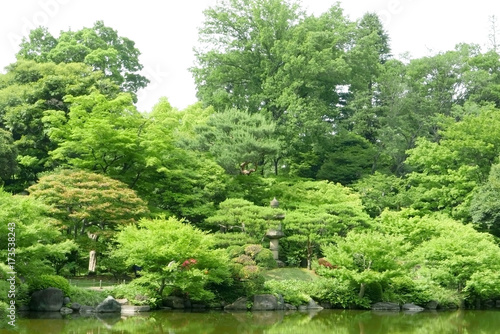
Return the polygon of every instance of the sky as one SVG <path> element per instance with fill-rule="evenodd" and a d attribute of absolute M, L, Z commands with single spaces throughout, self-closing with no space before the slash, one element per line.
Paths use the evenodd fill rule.
<path fill-rule="evenodd" d="M 105 25 L 118 31 L 119 35 L 133 40 L 141 53 L 140 60 L 144 66 L 143 73 L 151 82 L 148 87 L 138 92 L 138 110 L 149 111 L 164 95 L 174 107 L 182 109 L 197 101 L 194 81 L 188 68 L 194 65 L 193 47 L 198 43 L 197 32 L 203 21 L 203 10 L 215 4 L 216 0 L 161 1 L 157 0 L 144 0 L 140 1 L 122 0 L 23 0 L 18 1 L 3 1 L 0 5 L 0 69 L 15 61 L 21 38 L 28 35 L 30 30 L 40 26 L 47 27 L 54 36 L 69 29 L 76 31 L 84 27 L 92 27 L 95 21 L 102 20 Z M 488 0 L 462 1 L 440 0 L 344 0 L 339 2 L 345 13 L 352 21 L 357 19 L 367 12 L 374 12 L 379 15 L 390 38 L 392 53 L 396 58 L 407 52 L 413 59 L 451 50 L 459 43 L 476 43 L 485 49 L 489 46 L 490 18 L 493 14 L 500 19 L 500 2 Z M 314 0 L 302 0 L 302 7 L 312 14 L 319 15 L 332 6 L 336 1 Z"/>

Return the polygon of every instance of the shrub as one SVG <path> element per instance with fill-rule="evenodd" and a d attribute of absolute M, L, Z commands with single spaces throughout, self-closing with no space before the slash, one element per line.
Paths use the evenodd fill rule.
<path fill-rule="evenodd" d="M 245 266 L 255 265 L 256 263 L 251 257 L 245 254 L 243 254 L 237 257 L 238 258 L 233 259 L 234 262 L 239 263 Z"/>
<path fill-rule="evenodd" d="M 261 245 L 255 244 L 251 244 L 246 246 L 245 247 L 245 253 L 253 258 L 260 252 L 264 249 L 263 248 Z"/>
<path fill-rule="evenodd" d="M 74 286 L 70 286 L 68 295 L 70 298 L 72 303 L 78 303 L 82 305 L 96 306 L 104 300 L 108 294 L 106 290 L 102 291 L 91 290 L 79 287 Z"/>
<path fill-rule="evenodd" d="M 29 280 L 28 279 L 29 291 L 30 294 L 36 291 L 45 289 L 50 287 L 57 288 L 63 291 L 67 297 L 69 295 L 70 289 L 70 285 L 68 281 L 63 277 L 55 275 L 41 275 L 37 277 Z"/>
<path fill-rule="evenodd" d="M 270 280 L 265 282 L 264 286 L 271 293 L 276 295 L 281 294 L 286 302 L 296 306 L 302 305 L 308 303 L 311 297 L 307 292 L 310 288 L 309 282 L 293 280 L 284 280 L 280 281 L 274 280 Z"/>
<path fill-rule="evenodd" d="M 255 256 L 255 260 L 258 266 L 263 268 L 266 269 L 272 269 L 277 268 L 277 264 L 275 259 L 274 258 L 272 252 L 268 249 L 264 248 Z"/>

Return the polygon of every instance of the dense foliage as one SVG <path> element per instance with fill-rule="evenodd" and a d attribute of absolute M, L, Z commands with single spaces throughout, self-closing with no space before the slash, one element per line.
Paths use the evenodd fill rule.
<path fill-rule="evenodd" d="M 500 298 L 499 254 L 500 220 L 500 57 L 495 49 L 484 51 L 477 45 L 460 44 L 453 50 L 417 59 L 400 60 L 391 56 L 388 37 L 378 16 L 369 12 L 356 21 L 345 16 L 338 3 L 319 16 L 307 14 L 296 1 L 262 0 L 222 0 L 205 12 L 195 64 L 191 69 L 201 101 L 180 111 L 163 98 L 149 112 L 139 112 L 135 106 L 137 90 L 147 85 L 134 43 L 100 22 L 79 31 L 64 31 L 56 38 L 44 28 L 35 29 L 24 39 L 15 61 L 0 76 L 0 242 L 7 246 L 9 233 L 15 233 L 17 283 L 24 300 L 31 289 L 66 283 L 53 274 L 68 276 L 86 273 L 91 251 L 98 252 L 97 273 L 131 278 L 132 268 L 143 268 L 129 285 L 117 287 L 114 293 L 137 303 L 159 306 L 168 294 L 214 305 L 259 292 L 283 293 L 285 301 L 299 306 L 311 298 L 339 307 L 367 307 L 377 301 L 413 302 L 422 305 L 435 300 L 442 306 L 475 306 L 488 299 Z M 265 272 L 279 265 L 313 268 L 319 279 L 310 282 L 265 280 Z M 269 249 L 269 229 L 282 229 L 278 263 Z M 279 207 L 269 207 L 274 197 L 279 201 Z M 9 251 L 3 247 L 0 252 L 5 260 Z M 2 278 L 9 268 L 1 265 Z M 0 310 L 6 306 L 1 297 Z"/>

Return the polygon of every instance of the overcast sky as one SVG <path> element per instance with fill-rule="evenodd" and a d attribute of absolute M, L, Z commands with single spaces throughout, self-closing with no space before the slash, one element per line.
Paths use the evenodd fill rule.
<path fill-rule="evenodd" d="M 91 27 L 96 20 L 103 20 L 106 25 L 118 31 L 119 35 L 132 39 L 141 53 L 141 62 L 145 66 L 144 73 L 151 81 L 149 87 L 139 92 L 138 108 L 142 111 L 149 111 L 161 96 L 166 96 L 174 107 L 182 109 L 196 101 L 194 83 L 191 75 L 187 69 L 193 65 L 194 58 L 192 48 L 197 44 L 197 29 L 203 21 L 202 11 L 215 3 L 215 0 L 160 1 L 150 0 L 135 1 L 125 0 L 23 0 L 19 1 L 3 1 L 0 5 L 0 69 L 14 62 L 20 39 L 28 34 L 29 30 L 39 26 L 48 27 L 52 34 L 57 36 L 60 31 L 71 29 L 75 31 L 85 27 Z M 431 55 L 437 52 L 452 50 L 457 43 L 477 43 L 486 49 L 491 25 L 488 20 L 492 14 L 500 18 L 500 2 L 488 0 L 462 1 L 434 0 L 345 0 L 340 2 L 346 14 L 353 20 L 359 18 L 366 12 L 374 12 L 379 14 L 390 37 L 392 53 L 396 56 L 408 51 L 415 58 Z M 311 13 L 320 14 L 336 2 L 321 0 L 303 0 L 302 5 Z"/>

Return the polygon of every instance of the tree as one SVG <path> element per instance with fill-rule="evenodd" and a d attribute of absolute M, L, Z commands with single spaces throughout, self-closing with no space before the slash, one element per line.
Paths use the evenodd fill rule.
<path fill-rule="evenodd" d="M 474 104 L 467 104 L 460 112 L 464 115 L 461 121 L 457 122 L 449 118 L 443 124 L 443 130 L 439 132 L 441 138 L 439 142 L 433 142 L 421 138 L 414 149 L 408 151 L 407 163 L 415 170 L 407 176 L 408 188 L 407 193 L 411 203 L 411 207 L 419 210 L 423 213 L 438 211 L 444 211 L 456 218 L 466 221 L 470 218 L 469 208 L 473 189 L 487 179 L 491 166 L 496 160 L 500 152 L 500 143 L 497 133 L 500 126 L 497 109 L 490 105 L 479 107 Z"/>
<path fill-rule="evenodd" d="M 105 239 L 111 235 L 122 225 L 132 223 L 149 212 L 145 203 L 131 190 L 125 184 L 105 176 L 88 172 L 75 170 L 59 170 L 41 177 L 38 183 L 28 188 L 31 197 L 39 199 L 52 207 L 51 211 L 52 215 L 60 220 L 61 224 L 60 229 L 66 233 L 68 237 L 73 238 L 84 244 L 88 243 L 88 238 L 94 241 L 86 246 L 95 254 L 96 243 L 101 236 Z M 95 264 L 89 263 L 89 268 L 93 268 Z"/>
<path fill-rule="evenodd" d="M 283 215 L 282 210 L 276 210 L 270 207 L 263 207 L 255 205 L 251 202 L 243 199 L 233 198 L 229 198 L 219 204 L 219 210 L 213 215 L 205 220 L 205 224 L 215 230 L 219 230 L 224 233 L 232 231 L 237 232 L 243 232 L 254 238 L 254 240 L 258 241 L 263 239 L 268 229 L 278 227 L 278 223 L 277 216 Z"/>
<path fill-rule="evenodd" d="M 13 177 L 17 171 L 17 150 L 13 143 L 12 135 L 10 132 L 0 129 L 0 180 L 2 183 L 0 186 L 11 181 Z"/>
<path fill-rule="evenodd" d="M 275 157 L 279 148 L 279 142 L 273 138 L 275 127 L 274 122 L 267 121 L 263 115 L 257 114 L 252 114 L 234 109 L 230 109 L 223 112 L 211 114 L 204 126 L 198 126 L 195 130 L 198 134 L 198 138 L 195 146 L 201 150 L 210 152 L 215 159 L 228 173 L 235 174 L 240 173 L 244 175 L 249 175 Z"/>
<path fill-rule="evenodd" d="M 359 298 L 362 299 L 365 295 L 367 285 L 371 283 L 386 283 L 391 277 L 400 275 L 399 271 L 405 254 L 409 249 L 408 245 L 403 242 L 403 236 L 385 234 L 377 231 L 350 231 L 345 238 L 337 238 L 334 245 L 324 246 L 324 252 L 328 261 L 342 268 L 341 271 L 345 272 L 351 280 L 355 281 L 359 286 Z"/>
<path fill-rule="evenodd" d="M 54 38 L 45 28 L 38 28 L 30 32 L 29 37 L 23 39 L 20 50 L 17 55 L 17 59 L 29 59 L 37 62 L 72 63 L 84 63 L 88 65 L 95 71 L 100 71 L 123 91 L 131 93 L 136 103 L 136 94 L 139 89 L 146 87 L 149 80 L 139 73 L 143 67 L 138 60 L 140 53 L 133 41 L 125 37 L 119 36 L 117 32 L 110 27 L 106 27 L 102 21 L 97 21 L 92 28 L 84 28 L 76 32 L 70 31 L 62 32 L 58 38 Z"/>
<path fill-rule="evenodd" d="M 76 249 L 76 245 L 73 241 L 60 239 L 57 227 L 58 221 L 50 216 L 50 208 L 37 199 L 20 195 L 12 195 L 0 189 L 0 241 L 3 246 L 0 252 L 6 264 L 10 262 L 13 266 L 10 270 L 16 272 L 18 278 L 27 278 L 42 274 L 50 274 L 56 272 L 54 263 L 63 259 L 72 251 Z M 15 249 L 15 256 L 13 251 L 8 249 Z"/>
<path fill-rule="evenodd" d="M 173 218 L 162 219 L 149 220 L 143 219 L 136 225 L 127 226 L 118 234 L 116 240 L 119 246 L 113 251 L 113 256 L 125 259 L 127 265 L 138 265 L 142 267 L 140 280 L 148 283 L 154 286 L 157 296 L 161 298 L 165 291 L 169 294 L 189 294 L 191 300 L 208 301 L 214 298 L 213 292 L 203 289 L 210 283 L 220 284 L 227 281 L 230 277 L 229 262 L 227 255 L 223 249 L 216 250 L 212 248 L 213 241 L 211 236 L 191 226 Z"/>
<path fill-rule="evenodd" d="M 68 94 L 76 97 L 90 94 L 91 91 L 98 92 L 108 97 L 115 96 L 118 91 L 117 87 L 103 77 L 101 72 L 92 72 L 91 68 L 82 63 L 56 64 L 49 62 L 39 64 L 31 60 L 18 60 L 17 62 L 8 66 L 6 74 L 0 75 L 0 128 L 11 133 L 14 147 L 17 151 L 18 171 L 9 187 L 18 192 L 23 190 L 30 184 L 37 180 L 37 174 L 53 167 L 49 161 L 48 152 L 56 148 L 56 144 L 50 140 L 48 133 L 54 130 L 54 126 L 64 125 L 67 121 L 70 104 L 65 98 Z M 59 124 L 45 123 L 42 120 L 48 110 L 59 117 Z"/>
<path fill-rule="evenodd" d="M 488 232 L 500 238 L 500 164 L 492 165 L 488 179 L 484 184 L 478 187 L 473 196 L 471 202 L 470 213 L 473 221 L 479 230 Z"/>
<path fill-rule="evenodd" d="M 307 260 L 307 267 L 311 268 L 313 256 L 321 254 L 320 246 L 329 242 L 334 236 L 341 235 L 345 236 L 349 230 L 368 224 L 368 216 L 365 212 L 358 195 L 342 185 L 323 181 L 311 181 L 294 180 L 278 183 L 271 188 L 275 195 L 280 201 L 280 207 L 286 211 L 286 216 L 283 222 L 284 226 L 284 232 L 286 237 L 283 241 L 289 243 L 290 251 L 294 248 L 298 250 L 300 258 Z"/>

